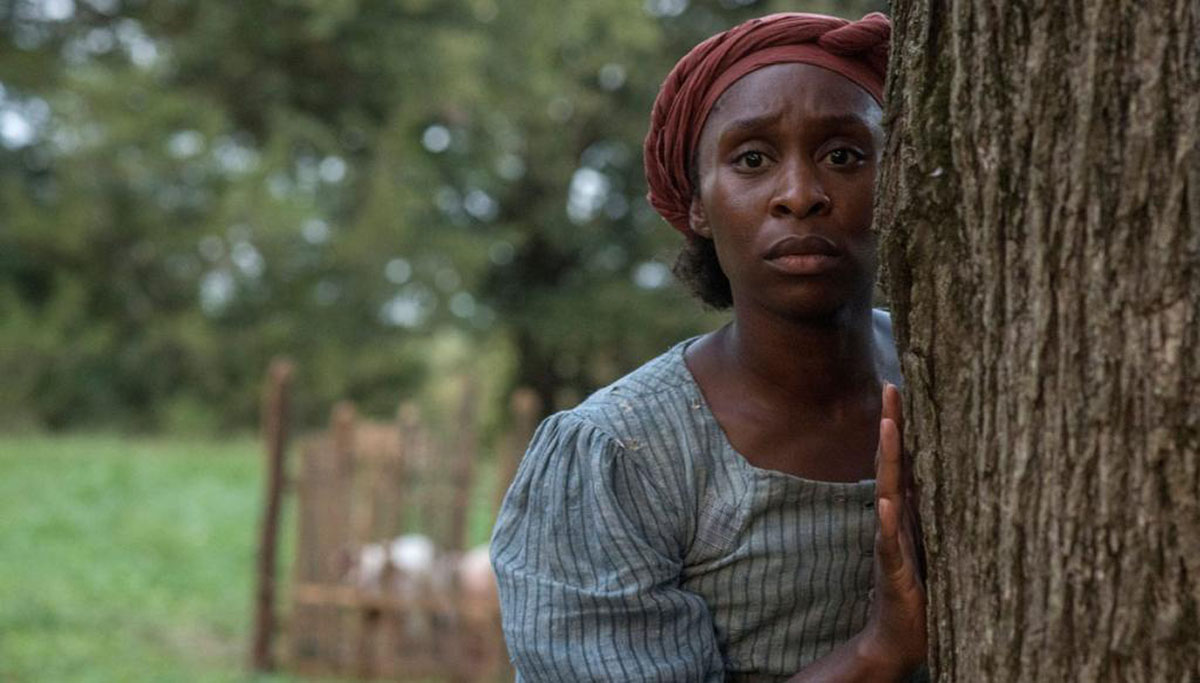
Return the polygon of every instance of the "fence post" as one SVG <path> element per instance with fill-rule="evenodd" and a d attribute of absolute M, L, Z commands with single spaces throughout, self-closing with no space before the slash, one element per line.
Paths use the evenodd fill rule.
<path fill-rule="evenodd" d="M 275 591 L 278 527 L 288 434 L 290 403 L 289 389 L 294 369 L 293 363 L 278 357 L 271 363 L 263 405 L 262 424 L 267 458 L 266 498 L 261 525 L 261 532 L 257 564 L 257 586 L 251 652 L 251 668 L 256 671 L 265 672 L 273 670 L 275 664 L 272 651 L 272 642 L 275 629 Z"/>
<path fill-rule="evenodd" d="M 390 536 L 397 536 L 408 530 L 412 522 L 411 507 L 415 504 L 419 505 L 424 502 L 414 486 L 414 479 L 419 479 L 424 473 L 421 469 L 424 455 L 419 452 L 419 414 L 417 406 L 408 400 L 398 405 L 394 422 L 397 430 L 399 451 L 396 462 L 395 482 L 392 487 L 393 499 L 391 505 L 394 510 L 389 531 Z"/>
<path fill-rule="evenodd" d="M 466 550 L 469 539 L 469 513 L 477 446 L 476 427 L 476 405 L 478 397 L 477 385 L 473 377 L 467 376 L 464 380 L 460 406 L 455 425 L 458 437 L 453 444 L 454 452 L 451 457 L 450 480 L 452 484 L 452 499 L 450 541 L 447 549 L 453 552 L 460 553 Z"/>
<path fill-rule="evenodd" d="M 496 506 L 497 512 L 508 488 L 511 484 L 524 453 L 527 448 L 537 426 L 542 407 L 541 400 L 535 391 L 526 387 L 515 389 L 510 400 L 511 428 L 504 448 L 501 452 L 497 475 L 496 498 Z"/>

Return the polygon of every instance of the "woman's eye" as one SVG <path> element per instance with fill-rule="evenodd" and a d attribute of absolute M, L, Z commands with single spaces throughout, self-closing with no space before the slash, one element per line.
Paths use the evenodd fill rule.
<path fill-rule="evenodd" d="M 747 151 L 737 157 L 735 163 L 746 168 L 755 169 L 762 167 L 765 162 L 765 157 L 762 152 L 754 151 Z"/>
<path fill-rule="evenodd" d="M 830 152 L 826 157 L 833 166 L 846 166 L 863 160 L 865 156 L 849 148 L 839 148 Z"/>

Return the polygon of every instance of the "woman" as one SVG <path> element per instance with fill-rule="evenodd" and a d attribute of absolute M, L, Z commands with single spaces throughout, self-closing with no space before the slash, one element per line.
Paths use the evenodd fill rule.
<path fill-rule="evenodd" d="M 675 66 L 656 100 L 645 151 L 651 204 L 688 239 L 676 270 L 711 306 L 732 306 L 733 322 L 716 331 L 684 342 L 539 428 L 504 503 L 492 543 L 509 650 L 522 681 L 902 681 L 924 661 L 924 593 L 919 577 L 900 449 L 898 377 L 887 316 L 870 308 L 876 272 L 876 240 L 871 228 L 873 185 L 882 141 L 881 104 L 890 24 L 878 13 L 855 22 L 815 15 L 783 14 L 751 21 L 703 42 Z"/>

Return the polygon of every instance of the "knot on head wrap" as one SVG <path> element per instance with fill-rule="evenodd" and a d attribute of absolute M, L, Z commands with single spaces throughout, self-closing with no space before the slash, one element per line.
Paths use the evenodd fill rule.
<path fill-rule="evenodd" d="M 787 12 L 754 19 L 708 39 L 695 47 L 676 64 L 659 90 L 652 112 L 650 129 L 644 143 L 644 164 L 649 187 L 648 199 L 653 207 L 674 227 L 691 238 L 688 216 L 693 190 L 688 168 L 708 114 L 720 95 L 738 79 L 755 70 L 775 63 L 796 62 L 813 64 L 834 71 L 856 83 L 882 104 L 891 26 L 887 16 L 874 12 L 855 22 L 829 16 Z"/>

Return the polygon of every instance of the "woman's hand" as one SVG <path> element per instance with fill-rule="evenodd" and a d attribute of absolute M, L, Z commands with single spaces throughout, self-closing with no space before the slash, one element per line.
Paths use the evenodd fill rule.
<path fill-rule="evenodd" d="M 884 386 L 879 448 L 876 465 L 876 508 L 879 522 L 875 543 L 874 581 L 873 598 L 867 625 L 856 636 L 807 666 L 790 679 L 788 683 L 801 683 L 835 681 L 873 683 L 905 680 L 925 659 L 926 645 L 925 593 L 920 566 L 920 542 L 912 480 L 902 452 L 900 434 L 902 423 L 900 394 L 891 384 Z"/>
<path fill-rule="evenodd" d="M 885 383 L 876 472 L 875 504 L 878 520 L 875 548 L 873 599 L 868 624 L 859 636 L 863 656 L 888 668 L 894 667 L 898 677 L 906 675 L 926 660 L 926 641 L 925 592 L 918 553 L 920 540 L 910 466 L 903 454 L 901 445 L 902 411 L 900 395 L 895 386 Z"/>

